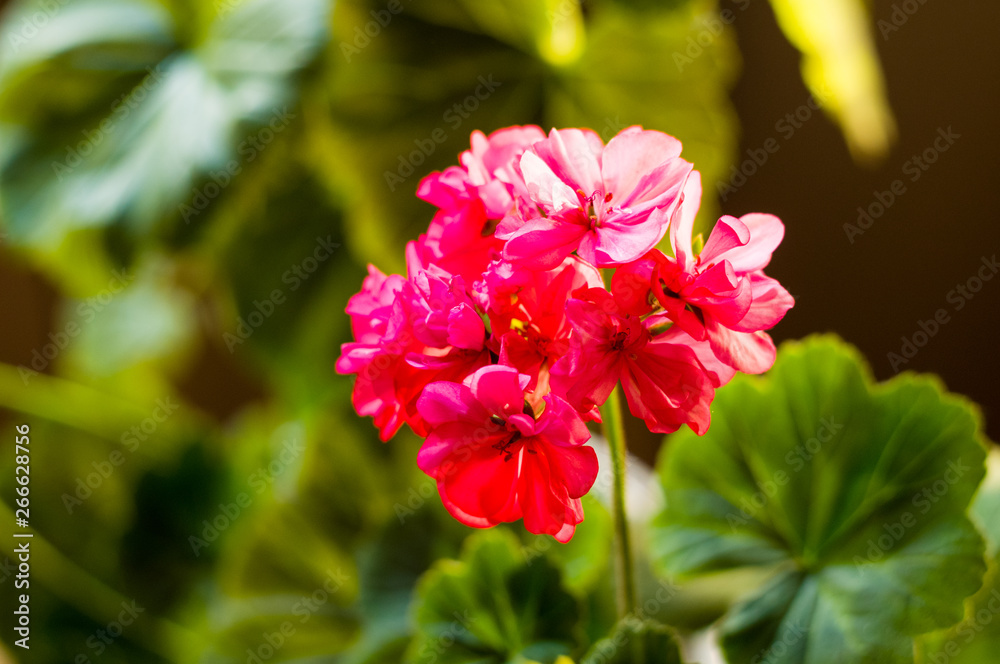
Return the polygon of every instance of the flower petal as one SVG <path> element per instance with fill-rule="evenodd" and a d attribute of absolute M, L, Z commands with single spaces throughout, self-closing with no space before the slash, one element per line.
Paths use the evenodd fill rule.
<path fill-rule="evenodd" d="M 713 351 L 720 360 L 745 373 L 758 374 L 769 370 L 774 363 L 776 356 L 776 349 L 770 337 L 765 332 L 740 332 L 721 326 L 712 318 L 706 321 L 708 338 Z"/>
<path fill-rule="evenodd" d="M 588 232 L 588 227 L 557 218 L 539 218 L 527 222 L 513 233 L 503 248 L 503 255 L 506 260 L 533 269 L 550 269 L 556 267 L 565 258 L 578 248 L 581 240 Z"/>
<path fill-rule="evenodd" d="M 531 455 L 525 447 L 521 452 L 521 480 L 518 495 L 519 502 L 523 515 L 525 528 L 531 533 L 555 535 L 561 533 L 566 537 L 566 526 L 574 526 L 583 521 L 583 511 L 580 501 L 569 497 L 566 487 L 554 478 L 547 450 L 541 450 Z M 573 536 L 570 530 L 569 537 Z"/>
<path fill-rule="evenodd" d="M 521 381 L 521 376 L 515 368 L 497 365 L 491 365 L 478 370 L 469 377 L 469 386 L 474 397 L 491 415 L 495 414 L 505 418 L 510 415 L 522 412 L 524 401 L 524 385 Z M 525 385 L 528 378 L 524 375 Z"/>
<path fill-rule="evenodd" d="M 620 265 L 639 259 L 656 246 L 666 233 L 669 224 L 670 214 L 666 208 L 656 208 L 646 217 L 636 224 L 636 217 L 610 217 L 594 231 L 595 238 L 593 257 L 585 256 L 582 245 L 579 253 L 582 258 L 600 267 L 608 267 Z"/>
<path fill-rule="evenodd" d="M 737 323 L 730 326 L 735 330 L 745 332 L 751 332 L 770 329 L 779 322 L 794 304 L 794 299 L 776 280 L 766 276 L 761 271 L 748 276 L 751 285 L 752 297 L 752 303 L 746 315 Z"/>
<path fill-rule="evenodd" d="M 774 251 L 782 241 L 784 234 L 784 226 L 778 217 L 769 214 L 757 213 L 752 213 L 741 216 L 739 221 L 746 227 L 750 235 L 749 241 L 744 246 L 732 249 L 717 257 L 729 261 L 737 272 L 743 273 L 756 271 L 764 268 L 769 262 Z"/>
<path fill-rule="evenodd" d="M 532 201 L 546 208 L 547 212 L 556 212 L 580 206 L 580 199 L 573 187 L 558 175 L 549 164 L 533 151 L 529 150 L 522 155 L 520 162 L 520 168 L 528 191 Z"/>
<path fill-rule="evenodd" d="M 468 386 L 458 383 L 447 381 L 437 381 L 427 385 L 423 390 L 417 400 L 416 407 L 422 418 L 433 427 L 449 422 L 461 421 L 473 423 L 479 423 L 489 418 L 489 414 L 474 397 L 472 391 Z"/>
<path fill-rule="evenodd" d="M 692 247 L 692 238 L 694 223 L 699 210 L 702 193 L 701 174 L 697 171 L 692 171 L 684 187 L 681 203 L 675 212 L 670 226 L 670 239 L 676 260 L 682 271 L 692 270 L 695 260 Z"/>
<path fill-rule="evenodd" d="M 650 431 L 657 433 L 672 433 L 684 424 L 688 424 L 699 436 L 707 430 L 710 422 L 709 405 L 714 395 L 712 382 L 702 369 L 693 351 L 684 345 L 654 339 L 633 360 L 629 361 L 622 382 L 631 413 L 644 420 Z"/>
<path fill-rule="evenodd" d="M 668 190 L 674 184 L 662 176 L 650 177 L 652 173 L 667 162 L 680 156 L 682 147 L 681 142 L 675 138 L 661 132 L 632 127 L 611 138 L 603 151 L 601 169 L 606 191 L 615 193 L 614 203 L 621 205 L 630 205 L 635 202 L 652 199 Z"/>
<path fill-rule="evenodd" d="M 601 172 L 601 156 L 604 149 L 603 142 L 598 134 L 590 130 L 572 129 L 557 130 L 553 128 L 547 139 L 533 144 L 525 156 L 534 153 L 551 169 L 552 173 L 570 188 L 574 193 L 578 188 L 587 196 L 598 190 L 604 190 Z M 526 157 L 522 157 L 521 165 L 523 171 Z M 525 180 L 530 184 L 528 173 L 524 172 Z"/>
<path fill-rule="evenodd" d="M 720 218 L 713 229 L 700 255 L 701 262 L 707 264 L 715 263 L 727 258 L 726 253 L 746 245 L 751 239 L 750 231 L 744 223 L 735 217 L 727 215 Z"/>

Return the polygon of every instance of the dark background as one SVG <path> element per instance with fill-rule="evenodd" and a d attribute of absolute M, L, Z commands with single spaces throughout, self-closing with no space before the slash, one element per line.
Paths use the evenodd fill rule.
<path fill-rule="evenodd" d="M 976 274 L 983 258 L 1000 254 L 996 176 L 1000 141 L 996 110 L 1000 104 L 1000 44 L 991 32 L 1000 21 L 1000 4 L 927 0 L 897 32 L 875 35 L 886 77 L 890 102 L 898 124 L 898 141 L 882 165 L 861 169 L 852 160 L 835 125 L 817 114 L 786 140 L 774 125 L 810 98 L 798 72 L 798 55 L 781 35 L 767 3 L 753 2 L 734 21 L 745 66 L 733 96 L 742 125 L 741 154 L 761 147 L 770 136 L 778 139 L 781 148 L 721 208 L 735 216 L 752 211 L 770 211 L 785 220 L 787 235 L 767 272 L 787 285 L 797 304 L 772 333 L 777 341 L 798 338 L 813 332 L 834 331 L 863 350 L 879 380 L 895 374 L 887 354 L 900 352 L 903 336 L 911 337 L 941 307 L 950 313 L 950 321 L 901 369 L 940 374 L 950 391 L 964 394 L 982 406 L 992 440 L 1000 438 L 1000 390 L 996 389 L 1000 365 L 996 329 L 1000 319 L 1000 278 L 993 278 L 959 312 L 947 300 L 948 292 Z M 858 222 L 857 208 L 875 202 L 873 191 L 887 191 L 894 180 L 902 179 L 907 189 L 865 233 L 849 241 L 843 224 Z M 962 137 L 915 182 L 902 172 L 903 164 L 932 145 L 939 128 L 950 128 Z M 872 20 L 889 20 L 896 2 L 874 2 Z"/>

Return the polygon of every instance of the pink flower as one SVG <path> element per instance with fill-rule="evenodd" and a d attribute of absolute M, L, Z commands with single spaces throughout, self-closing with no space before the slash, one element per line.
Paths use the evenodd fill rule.
<path fill-rule="evenodd" d="M 417 411 L 416 402 L 427 383 L 440 380 L 461 380 L 473 370 L 490 363 L 484 323 L 465 290 L 463 280 L 432 266 L 426 270 L 415 266 L 409 281 L 395 275 L 386 277 L 372 267 L 360 293 L 352 298 L 347 309 L 352 318 L 356 342 L 344 344 L 335 368 L 340 373 L 357 375 L 352 398 L 356 411 L 363 416 L 372 416 L 383 440 L 389 440 L 405 422 L 419 435 L 427 435 L 427 426 Z"/>
<path fill-rule="evenodd" d="M 403 355 L 419 346 L 406 329 L 405 315 L 396 303 L 396 298 L 406 280 L 397 275 L 386 276 L 373 266 L 369 265 L 369 274 L 363 282 L 362 290 L 348 301 L 346 312 L 350 315 L 355 342 L 343 344 L 342 353 L 335 366 L 339 374 L 357 374 L 352 394 L 352 403 L 360 416 L 372 416 L 383 441 L 391 438 L 406 421 L 406 402 L 408 397 L 396 390 L 397 380 L 406 385 L 414 372 L 403 360 Z"/>
<path fill-rule="evenodd" d="M 692 165 L 679 158 L 681 143 L 669 135 L 635 126 L 622 131 L 605 146 L 595 132 L 581 129 L 552 130 L 547 139 L 534 144 L 521 157 L 519 165 L 532 205 L 518 205 L 501 222 L 496 235 L 508 241 L 503 250 L 506 260 L 533 267 L 552 268 L 574 251 L 586 261 L 599 267 L 619 265 L 638 259 L 662 239 L 679 200 Z"/>
<path fill-rule="evenodd" d="M 422 180 L 418 190 L 418 196 L 440 208 L 429 225 L 427 233 L 421 236 L 414 247 L 422 263 L 437 265 L 451 273 L 460 275 L 471 283 L 480 278 L 490 261 L 499 256 L 503 242 L 494 237 L 495 220 L 489 219 L 485 205 L 476 188 L 468 181 L 468 174 L 461 169 L 453 167 L 441 173 L 435 173 Z"/>
<path fill-rule="evenodd" d="M 486 337 L 485 325 L 467 291 L 462 276 L 453 276 L 434 265 L 424 269 L 417 269 L 401 287 L 398 297 L 402 304 L 402 309 L 411 325 L 416 339 L 428 347 L 440 349 L 451 347 L 459 349 L 479 351 L 483 349 Z"/>
<path fill-rule="evenodd" d="M 435 479 L 444 505 L 455 518 L 469 526 L 486 527 L 523 518 L 525 526 L 531 533 L 552 535 L 560 542 L 569 541 L 583 517 L 580 498 L 590 490 L 598 471 L 595 450 L 584 445 L 590 435 L 578 414 L 567 403 L 551 394 L 543 397 L 544 410 L 537 414 L 525 402 L 525 390 L 530 378 L 509 367 L 494 365 L 476 370 L 462 382 L 436 382 L 427 386 L 418 402 L 418 410 L 431 429 L 417 459 L 420 469 Z"/>
<path fill-rule="evenodd" d="M 495 131 L 487 137 L 481 131 L 474 131 L 471 136 L 471 149 L 460 154 L 460 161 L 468 174 L 470 183 L 476 187 L 491 219 L 501 219 L 510 211 L 516 196 L 526 196 L 528 192 L 518 166 L 521 157 L 530 146 L 545 139 L 545 133 L 539 126 L 515 126 Z"/>
<path fill-rule="evenodd" d="M 669 257 L 654 249 L 643 259 L 621 269 L 615 277 L 624 291 L 649 276 L 650 291 L 663 309 L 662 314 L 698 341 L 707 340 L 716 356 L 728 365 L 747 373 L 762 373 L 773 365 L 776 353 L 774 343 L 764 331 L 774 326 L 794 304 L 793 297 L 776 281 L 762 272 L 783 237 L 784 227 L 776 216 L 765 214 L 748 214 L 738 219 L 726 215 L 719 220 L 699 254 L 694 253 L 691 234 L 701 190 L 699 177 L 688 180 L 682 208 L 671 227 L 670 242 L 675 256 Z M 634 294 L 633 306 L 640 307 L 644 297 L 640 288 Z"/>
<path fill-rule="evenodd" d="M 571 327 L 566 319 L 566 303 L 578 290 L 604 286 L 598 269 L 571 255 L 553 270 L 534 271 L 502 262 L 495 263 L 486 274 L 487 311 L 493 332 L 492 350 L 498 354 L 500 364 L 516 367 L 520 373 L 531 375 L 530 390 L 547 391 L 549 369 L 568 350 Z"/>
<path fill-rule="evenodd" d="M 760 372 L 772 366 L 776 349 L 766 333 L 794 303 L 790 295 L 763 271 L 784 233 L 779 219 L 762 214 L 721 218 L 703 248 L 690 237 L 701 194 L 700 175 L 681 157 L 681 142 L 663 133 L 630 126 L 605 145 L 594 131 L 578 129 L 552 130 L 547 136 L 536 126 L 472 133 L 470 149 L 460 154 L 460 165 L 429 175 L 419 185 L 418 196 L 438 208 L 425 234 L 406 247 L 407 277 L 383 274 L 373 267 L 347 308 L 355 341 L 343 345 L 336 371 L 356 376 L 351 400 L 359 414 L 372 417 L 384 441 L 406 424 L 426 440 L 418 455 L 418 467 L 435 479 L 444 505 L 460 522 L 479 528 L 523 519 L 527 530 L 568 541 L 583 518 L 581 499 L 596 481 L 597 461 L 584 419 L 600 420 L 600 408 L 620 381 L 630 410 L 653 432 L 669 433 L 686 424 L 699 435 L 708 430 L 715 389 L 729 381 L 737 371 Z M 616 268 L 608 291 L 598 268 Z M 655 248 L 669 232 L 670 257 Z"/>
<path fill-rule="evenodd" d="M 617 383 L 621 381 L 631 413 L 643 419 L 651 432 L 672 433 L 685 423 L 701 436 L 710 424 L 710 404 L 714 396 L 714 388 L 729 380 L 733 374 L 732 370 L 715 361 L 709 350 L 675 327 L 654 336 L 637 315 L 622 313 L 611 295 L 601 288 L 587 292 L 585 299 L 569 300 L 567 314 L 575 332 L 569 353 L 557 363 L 552 372 L 553 390 L 582 412 L 597 408 L 604 403 Z M 698 358 L 709 358 L 707 368 Z"/>
<path fill-rule="evenodd" d="M 476 130 L 471 135 L 471 149 L 459 155 L 463 167 L 452 167 L 429 175 L 422 180 L 418 188 L 417 196 L 439 208 L 425 235 L 420 238 L 417 247 L 422 263 L 438 265 L 450 273 L 460 275 L 470 284 L 478 280 L 490 261 L 498 257 L 504 242 L 494 237 L 496 225 L 512 207 L 517 194 L 526 195 L 527 191 L 517 169 L 517 162 L 524 151 L 533 143 L 545 138 L 544 132 L 536 126 L 504 128 L 487 136 Z"/>

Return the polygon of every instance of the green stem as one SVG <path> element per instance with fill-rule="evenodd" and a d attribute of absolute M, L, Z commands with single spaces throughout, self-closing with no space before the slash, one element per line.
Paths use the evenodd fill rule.
<path fill-rule="evenodd" d="M 601 410 L 602 414 L 604 434 L 609 446 L 612 461 L 613 479 L 612 508 L 615 531 L 617 601 L 619 618 L 624 618 L 636 609 L 636 597 L 633 564 L 625 501 L 626 449 L 626 440 L 623 426 L 620 388 L 618 384 Z"/>

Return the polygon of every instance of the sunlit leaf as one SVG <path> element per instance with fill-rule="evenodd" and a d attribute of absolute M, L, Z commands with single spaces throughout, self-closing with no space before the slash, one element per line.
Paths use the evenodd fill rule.
<path fill-rule="evenodd" d="M 888 102 L 881 69 L 873 40 L 868 6 L 863 0 L 831 0 L 819 3 L 802 0 L 770 0 L 779 22 L 788 39 L 803 53 L 802 70 L 804 80 L 813 94 L 835 118 L 840 125 L 852 153 L 856 158 L 869 160 L 885 156 L 895 138 L 896 127 Z"/>
<path fill-rule="evenodd" d="M 473 0 L 463 0 L 452 3 L 429 3 L 425 5 L 414 5 L 413 10 L 432 22 L 492 36 L 527 52 L 536 54 L 552 65 L 561 65 L 573 61 L 583 51 L 586 39 L 581 7 L 578 0 L 516 0 L 504 3 L 484 3 Z"/>

